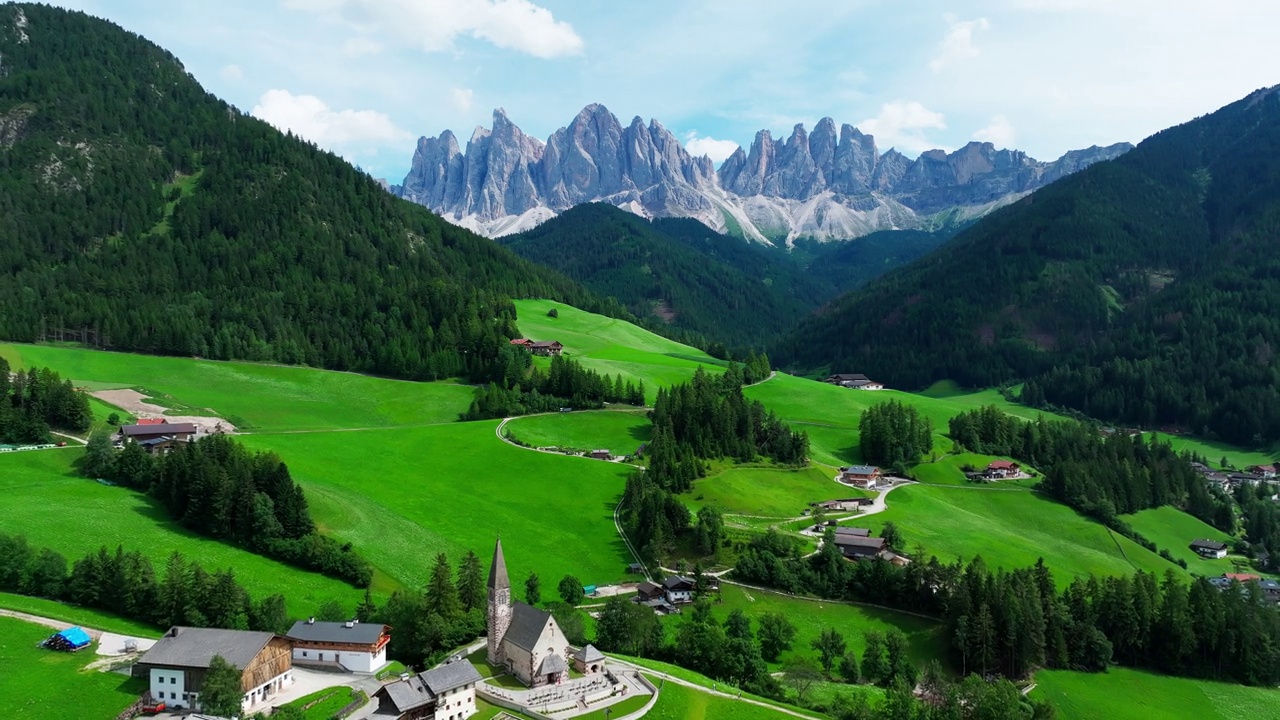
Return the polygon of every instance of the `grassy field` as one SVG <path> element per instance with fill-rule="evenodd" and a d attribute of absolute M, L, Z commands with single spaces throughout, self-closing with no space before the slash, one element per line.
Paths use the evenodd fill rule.
<path fill-rule="evenodd" d="M 1015 487 L 1031 487 L 1039 482 L 1039 477 L 1033 478 L 1003 480 L 988 484 L 971 482 L 965 477 L 963 467 L 968 465 L 980 470 L 985 468 L 991 461 L 1003 458 L 973 453 L 961 453 L 942 457 L 938 461 L 922 463 L 912 468 L 911 472 L 915 479 L 923 483 L 941 485 L 1002 488 Z"/>
<path fill-rule="evenodd" d="M 731 717 L 735 720 L 777 720 L 791 716 L 774 709 L 714 695 L 671 682 L 663 683 L 658 700 L 650 711 L 645 716 L 646 720 L 718 720 Z M 656 686 L 661 683 L 661 679 L 650 677 Z"/>
<path fill-rule="evenodd" d="M 945 662 L 946 648 L 945 626 L 937 622 L 916 616 L 880 609 L 823 601 L 801 599 L 724 584 L 722 588 L 722 602 L 713 605 L 713 616 L 722 621 L 735 609 L 740 609 L 754 620 L 764 613 L 783 613 L 798 629 L 790 653 L 816 658 L 817 654 L 810 646 L 824 628 L 835 628 L 844 636 L 849 649 L 860 657 L 865 647 L 864 636 L 867 631 L 884 632 L 892 628 L 902 631 L 909 640 L 911 657 L 920 668 L 931 658 Z M 681 621 L 678 616 L 668 616 L 668 623 L 677 624 Z"/>
<path fill-rule="evenodd" d="M 309 720 L 329 720 L 357 698 L 355 688 L 347 687 L 334 687 L 321 690 L 288 703 L 284 706 L 301 709 L 310 704 L 311 708 L 304 710 L 304 719 Z"/>
<path fill-rule="evenodd" d="M 496 534 L 501 533 L 512 578 L 522 578 L 535 571 L 550 588 L 565 574 L 573 574 L 586 584 L 603 584 L 622 578 L 631 560 L 614 526 L 612 515 L 631 467 L 621 465 L 535 452 L 505 444 L 495 436 L 497 420 L 391 430 L 258 435 L 241 438 L 250 448 L 275 450 L 288 462 L 292 474 L 305 488 L 316 523 L 336 538 L 354 543 L 382 572 L 410 587 L 421 587 L 436 553 L 445 551 L 455 563 L 468 548 L 489 562 Z"/>
<path fill-rule="evenodd" d="M 557 446 L 570 449 L 587 450 L 598 448 L 610 449 L 614 454 L 630 454 L 651 437 L 652 425 L 644 411 L 587 411 L 530 416 L 514 419 L 505 426 L 505 430 L 512 436 L 527 444 L 537 447 Z"/>
<path fill-rule="evenodd" d="M 1163 550 L 1168 550 L 1173 557 L 1187 561 L 1189 571 L 1206 576 L 1213 576 L 1231 572 L 1255 572 L 1247 567 L 1248 559 L 1237 556 L 1220 559 L 1206 559 L 1190 549 L 1189 545 L 1192 540 L 1199 538 L 1214 540 L 1231 544 L 1234 540 L 1228 535 L 1190 515 L 1170 506 L 1163 506 L 1120 517 L 1124 521 Z M 1232 560 L 1245 562 L 1244 569 L 1238 570 Z"/>
<path fill-rule="evenodd" d="M 730 466 L 706 478 L 695 481 L 691 495 L 681 496 L 695 511 L 705 505 L 717 507 L 726 513 L 778 518 L 799 517 L 808 507 L 808 502 L 851 497 L 865 497 L 868 493 L 833 482 L 832 471 L 813 466 L 797 470 L 775 467 Z"/>
<path fill-rule="evenodd" d="M 1009 570 L 1031 566 L 1042 556 L 1060 584 L 1066 584 L 1074 576 L 1113 574 L 1129 575 L 1137 568 L 1162 574 L 1169 568 L 1181 573 L 1181 569 L 1122 536 L 1110 534 L 1105 527 L 1037 493 L 1029 491 L 913 485 L 897 489 L 887 498 L 888 510 L 850 523 L 872 528 L 876 535 L 885 522 L 893 521 L 902 532 L 909 554 L 919 545 L 946 562 L 958 557 L 967 561 L 980 554 L 990 568 L 1001 566 Z"/>
<path fill-rule="evenodd" d="M 49 366 L 78 384 L 117 387 L 138 387 L 159 396 L 159 404 L 208 410 L 244 428 L 260 431 L 404 426 L 454 421 L 470 404 L 472 388 L 450 383 L 415 383 L 296 367 L 135 355 L 46 346 L 0 344 L 0 354 L 16 367 Z"/>
<path fill-rule="evenodd" d="M 84 608 L 55 601 L 7 593 L 0 593 L 0 608 L 17 611 L 77 624 L 89 628 L 142 637 L 160 637 L 162 629 L 143 623 L 119 617 L 109 613 L 88 608 Z"/>
<path fill-rule="evenodd" d="M 626 322 L 579 310 L 557 302 L 542 300 L 516 300 L 520 331 L 527 337 L 537 340 L 557 340 L 565 346 L 564 354 L 599 372 L 616 376 L 621 373 L 625 380 L 645 382 L 648 402 L 654 399 L 658 387 L 676 384 L 688 380 L 699 365 L 711 370 L 726 364 L 697 349 L 659 336 Z M 554 307 L 558 312 L 559 318 L 549 318 L 546 313 Z"/>
<path fill-rule="evenodd" d="M 1046 699 L 1055 706 L 1060 720 L 1092 720 L 1097 717 L 1112 720 L 1236 720 L 1246 718 L 1258 720 L 1280 718 L 1280 691 L 1199 680 L 1170 677 L 1144 671 L 1113 667 L 1106 673 L 1098 674 L 1063 671 L 1042 671 L 1036 674 L 1036 686 L 1030 697 Z"/>
<path fill-rule="evenodd" d="M 94 659 L 92 647 L 73 654 L 40 649 L 36 646 L 53 632 L 48 628 L 4 617 L 0 617 L 0 676 L 0 716 L 9 719 L 50 720 L 79 720 L 83 718 L 111 718 L 133 702 L 146 688 L 144 681 L 113 673 L 83 672 L 82 668 Z"/>
<path fill-rule="evenodd" d="M 169 520 L 165 510 L 146 496 L 121 487 L 109 487 L 79 476 L 71 465 L 82 453 L 79 448 L 0 454 L 0 527 L 7 532 L 25 535 L 32 546 L 52 548 L 66 556 L 69 564 L 104 545 L 113 551 L 119 545 L 145 553 L 161 573 L 166 559 L 176 549 L 190 560 L 197 560 L 209 571 L 233 568 L 238 579 L 257 597 L 277 592 L 285 594 L 291 614 L 297 618 L 312 614 L 323 601 L 335 597 L 353 608 L 362 593 L 342 582 L 302 570 L 193 534 Z"/>

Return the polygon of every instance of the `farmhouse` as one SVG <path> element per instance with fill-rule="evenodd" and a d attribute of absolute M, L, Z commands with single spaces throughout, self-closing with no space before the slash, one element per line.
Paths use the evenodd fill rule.
<path fill-rule="evenodd" d="M 149 696 L 171 707 L 198 708 L 198 696 L 210 664 L 215 656 L 220 656 L 241 672 L 241 687 L 244 692 L 243 707 L 246 711 L 268 700 L 292 683 L 291 643 L 287 639 L 268 632 L 256 632 L 205 628 L 173 627 L 149 650 L 145 653 L 134 668 L 134 675 L 149 678 Z"/>
<path fill-rule="evenodd" d="M 612 455 L 609 449 L 593 449 L 588 454 L 589 458 L 603 460 L 612 460 Z"/>
<path fill-rule="evenodd" d="M 881 478 L 880 468 L 873 466 L 858 465 L 839 468 L 840 473 L 837 477 L 838 481 L 846 484 L 865 489 L 873 489 L 877 487 Z"/>
<path fill-rule="evenodd" d="M 1004 479 L 1014 477 L 1018 477 L 1021 473 L 1021 469 L 1017 462 L 1002 460 L 997 460 L 990 463 L 986 469 L 984 475 L 989 479 Z"/>
<path fill-rule="evenodd" d="M 557 341 L 535 341 L 527 346 L 532 353 L 536 355 L 553 356 L 561 356 L 563 349 L 563 345 Z"/>
<path fill-rule="evenodd" d="M 357 620 L 346 622 L 317 622 L 312 618 L 295 623 L 286 636 L 293 644 L 293 661 L 299 665 L 314 665 L 330 669 L 339 669 L 352 672 L 371 673 L 386 665 L 386 649 L 390 639 L 390 626 L 372 623 L 361 623 Z"/>
<path fill-rule="evenodd" d="M 167 452 L 177 442 L 187 442 L 194 438 L 197 432 L 197 427 L 190 423 L 171 423 L 164 422 L 156 424 L 141 424 L 121 426 L 116 440 L 120 442 L 132 440 L 138 443 L 146 450 L 151 453 L 158 453 Z"/>
<path fill-rule="evenodd" d="M 884 387 L 882 383 L 871 380 L 862 374 L 833 374 L 824 380 L 824 382 L 847 388 L 866 390 L 882 390 Z"/>
<path fill-rule="evenodd" d="M 533 341 L 529 339 L 525 338 L 518 338 L 510 340 L 509 345 L 523 347 L 527 349 L 532 345 Z"/>
<path fill-rule="evenodd" d="M 1190 549 L 1207 558 L 1214 558 L 1219 559 L 1227 557 L 1228 546 L 1224 543 L 1205 539 L 1197 539 L 1190 542 Z"/>
<path fill-rule="evenodd" d="M 662 586 L 650 581 L 646 581 L 639 584 L 637 588 L 637 596 L 639 600 L 644 601 L 652 600 L 656 598 L 665 598 L 665 591 Z"/>
<path fill-rule="evenodd" d="M 1276 476 L 1276 469 L 1274 465 L 1255 465 L 1247 468 L 1247 471 L 1263 479 L 1274 479 Z"/>
<path fill-rule="evenodd" d="M 500 540 L 498 539 L 488 580 L 488 625 L 487 650 L 489 663 L 507 668 L 513 675 L 526 685 L 532 687 L 559 683 L 568 678 L 569 644 L 554 618 L 550 614 L 524 603 L 511 600 L 510 585 Z"/>
<path fill-rule="evenodd" d="M 394 717 L 400 720 L 462 720 L 476 713 L 475 685 L 482 681 L 482 677 L 470 662 L 461 659 L 381 687 L 374 695 L 378 703 L 377 717 Z"/>
<path fill-rule="evenodd" d="M 883 538 L 875 538 L 846 534 L 844 535 L 837 535 L 834 542 L 837 547 L 846 558 L 854 560 L 860 560 L 875 557 L 888 548 Z"/>
<path fill-rule="evenodd" d="M 1280 582 L 1270 579 L 1264 579 L 1257 575 L 1251 574 L 1224 573 L 1222 576 L 1209 578 L 1208 582 L 1217 589 L 1223 590 L 1229 587 L 1234 582 L 1244 585 L 1250 582 L 1257 582 L 1265 599 L 1271 602 L 1280 603 Z"/>
<path fill-rule="evenodd" d="M 866 528 L 862 528 L 842 526 L 837 526 L 834 531 L 836 538 L 847 537 L 861 537 L 865 538 L 870 536 L 870 530 Z"/>
<path fill-rule="evenodd" d="M 666 578 L 663 583 L 665 598 L 670 604 L 675 605 L 693 602 L 693 596 L 696 586 L 693 579 L 674 575 Z"/>

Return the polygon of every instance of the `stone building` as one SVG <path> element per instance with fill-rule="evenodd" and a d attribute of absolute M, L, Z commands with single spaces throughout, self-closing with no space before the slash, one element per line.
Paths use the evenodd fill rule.
<path fill-rule="evenodd" d="M 487 657 L 491 664 L 504 667 L 513 675 L 530 688 L 560 683 L 568 679 L 569 643 L 551 615 L 528 604 L 511 600 L 511 590 L 500 539 L 497 542 L 488 580 L 488 620 Z"/>

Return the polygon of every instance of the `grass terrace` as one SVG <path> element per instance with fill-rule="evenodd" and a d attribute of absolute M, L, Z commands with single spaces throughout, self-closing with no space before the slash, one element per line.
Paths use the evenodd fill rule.
<path fill-rule="evenodd" d="M 1238 720 L 1244 718 L 1259 719 L 1280 717 L 1280 690 L 1165 676 L 1141 670 L 1113 667 L 1105 673 L 1083 673 L 1067 671 L 1042 671 L 1036 674 L 1037 687 L 1031 693 L 1032 698 L 1044 698 L 1055 706 L 1060 720 L 1092 720 L 1097 717 L 1112 720 Z"/>
<path fill-rule="evenodd" d="M 0 617 L 0 677 L 0 716 L 14 720 L 80 720 L 84 718 L 112 718 L 136 700 L 146 688 L 145 681 L 114 673 L 102 673 L 82 670 L 93 658 L 93 645 L 76 653 L 66 653 L 42 649 L 36 646 L 55 631 L 49 628 L 5 617 Z"/>
<path fill-rule="evenodd" d="M 580 411 L 529 416 L 513 419 L 503 428 L 509 435 L 533 447 L 557 447 L 587 451 L 598 448 L 610 449 L 615 455 L 631 454 L 651 437 L 652 425 L 644 410 L 606 410 L 602 411 Z"/>
<path fill-rule="evenodd" d="M 821 467 L 812 466 L 796 470 L 772 466 L 736 466 L 730 465 L 706 478 L 695 481 L 691 493 L 679 497 L 695 510 L 707 505 L 717 507 L 726 513 L 773 518 L 790 518 L 800 516 L 808 507 L 809 502 L 843 498 L 866 497 L 874 494 L 834 482 L 833 472 Z"/>

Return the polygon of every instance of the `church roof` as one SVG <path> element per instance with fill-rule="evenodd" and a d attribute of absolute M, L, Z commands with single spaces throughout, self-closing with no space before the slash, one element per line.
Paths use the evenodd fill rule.
<path fill-rule="evenodd" d="M 505 589 L 510 589 L 510 585 L 505 564 L 500 538 L 496 542 L 493 560 L 488 578 L 487 586 L 490 590 Z"/>
<path fill-rule="evenodd" d="M 596 648 L 592 644 L 588 644 L 573 654 L 574 658 L 583 662 L 593 662 L 605 659 L 605 656 Z"/>
<path fill-rule="evenodd" d="M 557 654 L 551 654 L 546 657 L 539 666 L 538 675 L 549 675 L 549 674 L 566 672 L 568 669 L 567 665 L 563 657 Z"/>
<path fill-rule="evenodd" d="M 527 651 L 533 651 L 534 647 L 546 626 L 552 619 L 550 614 L 525 603 L 517 601 L 513 604 L 510 624 L 503 638 L 503 642 L 510 642 L 516 646 Z"/>

